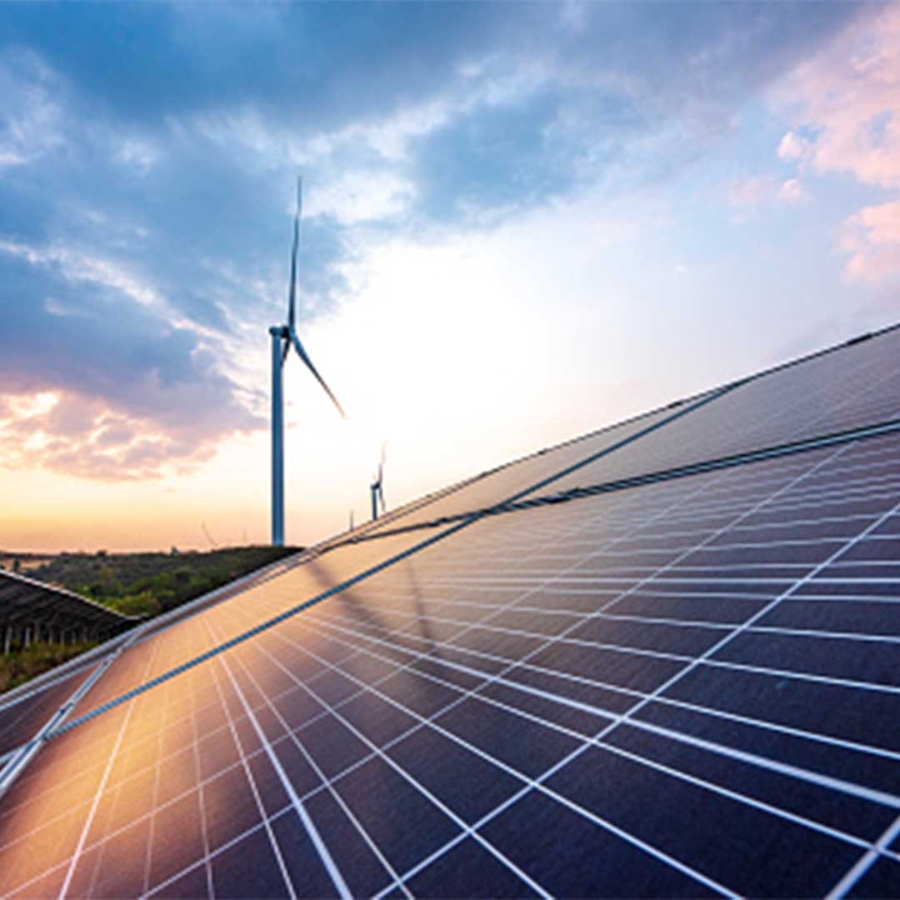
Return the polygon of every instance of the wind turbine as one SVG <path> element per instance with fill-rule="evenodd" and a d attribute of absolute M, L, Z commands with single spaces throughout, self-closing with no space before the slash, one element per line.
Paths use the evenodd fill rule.
<path fill-rule="evenodd" d="M 286 324 L 270 327 L 272 360 L 272 544 L 278 546 L 284 545 L 284 419 L 283 396 L 283 368 L 292 347 L 328 395 L 341 415 L 345 418 L 345 413 L 334 395 L 310 359 L 296 333 L 296 279 L 300 221 L 302 205 L 302 179 L 298 177 L 297 202 L 294 225 L 289 294 L 288 319 Z"/>
<path fill-rule="evenodd" d="M 372 513 L 372 520 L 378 519 L 378 505 L 380 500 L 382 514 L 386 510 L 383 492 L 383 470 L 385 459 L 385 452 L 386 448 L 383 445 L 377 476 L 370 486 Z"/>

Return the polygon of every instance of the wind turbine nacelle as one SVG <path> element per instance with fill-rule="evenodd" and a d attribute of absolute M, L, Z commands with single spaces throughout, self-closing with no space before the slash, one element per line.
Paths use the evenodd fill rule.
<path fill-rule="evenodd" d="M 280 326 L 271 326 L 269 329 L 269 334 L 274 337 L 289 338 L 290 334 L 288 327 L 285 325 Z"/>

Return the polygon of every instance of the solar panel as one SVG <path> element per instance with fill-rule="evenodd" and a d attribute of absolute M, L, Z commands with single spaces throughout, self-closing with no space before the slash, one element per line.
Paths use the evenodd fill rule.
<path fill-rule="evenodd" d="M 432 501 L 402 510 L 374 529 L 376 533 L 462 515 L 523 496 L 532 497 L 573 490 L 675 468 L 897 420 L 900 416 L 900 328 L 895 327 L 846 345 L 777 368 L 740 383 L 690 398 L 682 403 L 537 454 L 471 482 Z"/>
<path fill-rule="evenodd" d="M 896 433 L 843 439 L 832 445 L 600 493 L 320 549 L 215 602 L 209 601 L 125 649 L 0 797 L 0 895 L 417 896 L 897 895 L 900 881 L 900 435 Z M 788 439 L 891 414 L 891 404 L 850 388 L 890 366 L 882 341 L 888 334 L 796 366 L 774 374 L 785 403 L 804 392 L 802 368 L 826 363 L 854 403 L 821 416 L 795 414 Z M 723 395 L 608 454 L 640 466 L 654 459 L 656 437 L 694 421 L 695 449 L 672 440 L 672 454 L 718 450 L 728 434 L 706 416 L 764 378 Z M 780 423 L 761 415 L 764 392 L 728 408 L 746 442 L 781 439 Z"/>
<path fill-rule="evenodd" d="M 705 393 L 525 457 L 467 480 L 451 488 L 426 497 L 392 512 L 364 530 L 371 535 L 459 516 L 501 503 L 510 497 L 529 490 L 532 486 L 581 461 L 599 454 L 611 453 L 621 447 L 630 448 L 634 442 L 670 421 L 683 415 L 689 409 L 710 400 L 713 394 Z"/>
<path fill-rule="evenodd" d="M 900 811 L 898 717 L 900 690 L 896 683 L 897 573 L 881 569 L 882 543 L 895 541 L 900 492 L 895 462 L 900 438 L 885 437 L 490 518 L 457 530 L 219 655 L 52 739 L 4 797 L 0 814 L 0 892 L 298 895 L 444 893 L 599 895 L 826 894 L 894 827 Z M 800 613 L 810 601 L 844 603 L 848 592 L 874 609 L 865 630 L 832 630 Z M 195 617 L 216 644 L 249 621 L 237 603 Z M 282 589 L 302 567 L 257 589 L 256 610 L 283 609 Z M 897 886 L 872 864 L 858 883 Z M 876 861 L 898 862 L 897 850 L 883 847 Z"/>
<path fill-rule="evenodd" d="M 226 595 L 224 600 L 211 607 L 201 609 L 193 615 L 176 620 L 164 630 L 152 632 L 129 648 L 113 661 L 103 678 L 78 707 L 81 714 L 94 710 L 130 691 L 198 658 L 221 643 L 238 638 L 272 618 L 293 613 L 297 608 L 396 554 L 401 554 L 429 539 L 418 533 L 386 537 L 385 541 L 348 544 L 332 549 L 325 555 L 311 554 L 289 567 L 283 564 L 267 577 L 254 580 L 245 591 L 236 595 Z M 208 626 L 213 619 L 216 624 L 216 635 Z"/>
<path fill-rule="evenodd" d="M 553 482 L 545 490 L 562 491 L 630 477 L 856 429 L 900 419 L 900 328 L 895 328 L 861 341 L 763 374 L 752 379 L 667 425 L 664 430 L 645 437 L 627 453 L 615 453 Z"/>
<path fill-rule="evenodd" d="M 92 666 L 87 666 L 68 676 L 30 690 L 21 691 L 11 698 L 0 697 L 0 759 L 31 739 L 49 721 L 60 707 L 65 704 L 87 678 L 97 663 Z"/>

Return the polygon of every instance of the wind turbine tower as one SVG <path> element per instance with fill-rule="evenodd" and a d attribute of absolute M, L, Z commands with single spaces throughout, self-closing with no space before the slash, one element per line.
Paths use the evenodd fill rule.
<path fill-rule="evenodd" d="M 315 367 L 296 334 L 296 291 L 297 261 L 302 203 L 302 179 L 298 178 L 296 211 L 295 215 L 289 291 L 288 319 L 286 324 L 270 327 L 272 363 L 272 494 L 271 505 L 272 527 L 272 544 L 278 546 L 284 545 L 284 417 L 283 394 L 283 369 L 292 345 L 298 355 L 328 395 L 343 418 L 345 413 L 333 393 Z"/>
<path fill-rule="evenodd" d="M 386 510 L 383 492 L 383 471 L 385 459 L 385 447 L 383 447 L 380 461 L 377 476 L 370 486 L 371 503 L 372 511 L 372 520 L 378 519 L 378 509 L 380 500 L 382 514 Z"/>

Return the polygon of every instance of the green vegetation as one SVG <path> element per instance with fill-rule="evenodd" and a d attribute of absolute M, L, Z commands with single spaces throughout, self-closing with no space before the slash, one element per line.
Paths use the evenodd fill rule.
<path fill-rule="evenodd" d="M 151 616 L 170 610 L 255 570 L 296 552 L 297 548 L 257 546 L 225 549 L 208 552 L 180 552 L 174 549 L 168 553 L 111 554 L 101 550 L 97 554 L 65 553 L 50 559 L 29 571 L 29 576 L 38 580 L 64 587 L 124 614 L 134 616 Z"/>
<path fill-rule="evenodd" d="M 298 548 L 256 546 L 201 552 L 181 552 L 174 548 L 168 553 L 112 554 L 102 550 L 95 554 L 65 553 L 52 557 L 27 554 L 0 554 L 3 568 L 13 570 L 15 561 L 22 559 L 28 566 L 28 577 L 63 587 L 124 614 L 132 616 L 153 616 L 177 607 L 255 570 L 297 552 Z M 11 689 L 85 651 L 94 645 L 90 643 L 66 645 L 40 642 L 25 648 L 17 647 L 6 655 L 0 653 L 0 693 Z"/>
<path fill-rule="evenodd" d="M 16 650 L 7 655 L 0 654 L 0 694 L 17 686 L 47 671 L 88 650 L 95 645 L 90 642 L 66 645 L 62 644 L 41 642 L 32 644 L 29 648 Z"/>

